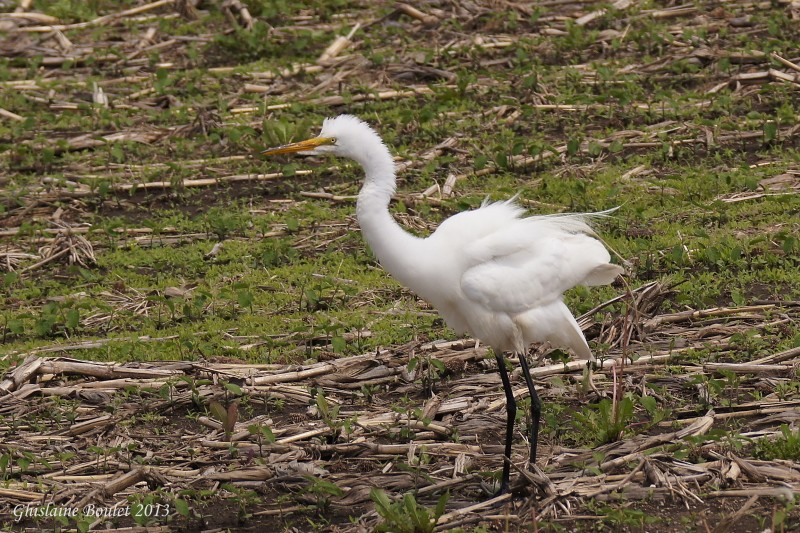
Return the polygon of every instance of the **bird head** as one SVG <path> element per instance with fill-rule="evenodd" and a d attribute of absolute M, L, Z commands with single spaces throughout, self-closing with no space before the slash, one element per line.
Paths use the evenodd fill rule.
<path fill-rule="evenodd" d="M 365 148 L 375 142 L 376 138 L 380 142 L 379 137 L 371 127 L 357 117 L 350 115 L 341 115 L 334 118 L 327 118 L 323 123 L 322 130 L 318 136 L 302 141 L 284 145 L 262 151 L 261 154 L 267 156 L 295 153 L 303 155 L 317 155 L 330 154 L 360 160 Z"/>

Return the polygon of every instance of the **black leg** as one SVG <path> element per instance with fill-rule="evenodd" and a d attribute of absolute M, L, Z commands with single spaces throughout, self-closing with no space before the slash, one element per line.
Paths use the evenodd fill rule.
<path fill-rule="evenodd" d="M 507 421 L 505 443 L 503 472 L 500 490 L 498 494 L 502 494 L 506 492 L 509 486 L 510 470 L 511 453 L 514 425 L 516 414 L 516 404 L 502 353 L 495 354 L 506 397 L 507 405 Z"/>
<path fill-rule="evenodd" d="M 534 386 L 529 367 L 526 359 L 525 354 L 519 354 L 519 357 L 527 387 L 529 391 L 531 404 L 529 433 L 530 445 L 530 464 L 535 464 L 537 455 L 538 437 L 541 413 L 541 402 Z"/>

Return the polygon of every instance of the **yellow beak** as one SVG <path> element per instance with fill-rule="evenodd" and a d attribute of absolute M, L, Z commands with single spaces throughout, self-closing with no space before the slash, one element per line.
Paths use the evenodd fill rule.
<path fill-rule="evenodd" d="M 284 145 L 262 151 L 260 155 L 269 156 L 309 151 L 320 146 L 335 144 L 335 139 L 328 137 L 315 137 L 310 139 L 294 143 Z"/>

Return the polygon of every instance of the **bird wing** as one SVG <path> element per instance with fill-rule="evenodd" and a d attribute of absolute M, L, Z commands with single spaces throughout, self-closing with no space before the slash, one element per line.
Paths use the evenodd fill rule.
<path fill-rule="evenodd" d="M 468 298 L 494 311 L 513 313 L 524 312 L 560 299 L 563 292 L 577 285 L 598 285 L 611 283 L 622 270 L 620 266 L 609 264 L 610 256 L 603 244 L 593 237 L 594 233 L 581 215 L 556 215 L 520 219 L 477 240 L 466 248 L 467 264 L 461 278 L 461 288 Z"/>

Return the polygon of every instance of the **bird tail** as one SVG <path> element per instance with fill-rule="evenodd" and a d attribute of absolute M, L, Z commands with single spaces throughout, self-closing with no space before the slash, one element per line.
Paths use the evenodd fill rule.
<path fill-rule="evenodd" d="M 593 361 L 594 357 L 580 327 L 564 302 L 559 299 L 545 306 L 536 308 L 516 316 L 514 320 L 523 332 L 524 341 L 526 345 L 533 342 L 548 342 L 554 347 L 571 349 L 578 358 Z"/>
<path fill-rule="evenodd" d="M 570 348 L 579 359 L 595 360 L 594 356 L 579 325 L 574 317 L 565 304 L 561 301 L 558 301 L 559 306 L 561 326 L 559 329 L 559 344 L 563 347 Z"/>
<path fill-rule="evenodd" d="M 604 263 L 597 266 L 582 280 L 581 284 L 587 286 L 597 286 L 610 284 L 620 275 L 624 274 L 624 268 L 618 265 L 609 263 Z"/>

